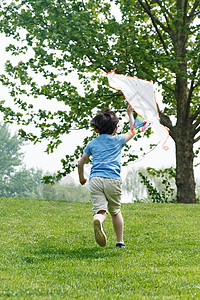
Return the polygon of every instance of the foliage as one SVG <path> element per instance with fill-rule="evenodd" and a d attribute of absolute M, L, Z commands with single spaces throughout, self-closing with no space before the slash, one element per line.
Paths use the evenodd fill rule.
<path fill-rule="evenodd" d="M 1 83 L 9 89 L 10 95 L 15 105 L 13 110 L 4 98 L 0 101 L 0 109 L 3 113 L 7 122 L 15 121 L 24 125 L 34 124 L 38 131 L 34 133 L 30 131 L 28 126 L 22 128 L 19 132 L 22 138 L 37 142 L 48 139 L 47 153 L 60 145 L 62 134 L 68 134 L 71 130 L 83 128 L 88 129 L 90 120 L 94 112 L 99 111 L 105 106 L 119 111 L 121 119 L 124 114 L 126 104 L 121 93 L 110 89 L 104 74 L 117 67 L 117 72 L 157 82 L 162 94 L 165 107 L 160 113 L 161 123 L 169 128 L 170 134 L 177 146 L 177 192 L 178 201 L 182 202 L 186 198 L 190 203 L 195 201 L 195 188 L 193 172 L 193 143 L 200 141 L 199 76 L 199 51 L 200 47 L 199 22 L 199 0 L 173 0 L 167 1 L 135 0 L 125 1 L 117 0 L 109 2 L 101 0 L 70 1 L 60 0 L 53 1 L 19 0 L 20 1 L 2 2 L 0 10 L 0 30 L 8 37 L 13 37 L 14 41 L 7 47 L 7 51 L 16 58 L 6 62 L 5 71 L 0 78 Z M 58 173 L 58 180 L 74 169 L 74 162 L 83 150 L 79 146 L 74 155 L 63 157 L 63 170 Z M 49 102 L 56 100 L 64 103 L 65 108 L 51 111 L 41 107 L 37 108 L 38 99 L 42 103 L 44 98 Z M 85 91 L 81 94 L 70 82 L 74 70 Z M 113 14 L 111 4 L 118 7 L 119 13 Z M 170 116 L 176 117 L 177 121 L 173 126 Z M 127 152 L 127 160 L 136 158 Z M 36 100 L 31 102 L 31 95 Z M 185 169 L 189 169 L 186 175 Z M 85 145 L 89 138 L 84 141 Z"/>
<path fill-rule="evenodd" d="M 6 197 L 19 197 L 32 198 L 36 197 L 37 193 L 37 189 L 41 184 L 41 179 L 43 175 L 43 171 L 41 170 L 30 169 L 28 170 L 23 167 L 23 168 L 13 174 L 9 181 L 8 188 L 6 195 L 3 196 Z"/>
<path fill-rule="evenodd" d="M 175 190 L 176 192 L 175 183 L 175 168 L 168 168 L 156 170 L 148 167 L 149 168 L 140 168 L 136 170 L 132 169 L 128 172 L 123 184 L 123 189 L 132 197 L 132 201 L 143 202 L 150 202 L 148 201 L 157 202 L 176 202 L 175 197 Z"/>
<path fill-rule="evenodd" d="M 150 179 L 141 172 L 139 172 L 139 176 L 141 177 L 143 183 L 147 188 L 148 193 L 153 202 L 173 202 L 177 201 L 174 198 L 175 194 L 175 190 L 174 185 L 175 187 L 175 181 L 174 183 L 176 172 L 175 174 L 175 169 L 171 167 L 172 168 L 168 168 L 157 170 L 153 168 L 147 168 L 147 173 L 153 177 L 159 178 L 161 186 L 158 188 L 152 184 Z M 171 179 L 173 179 L 173 183 L 172 181 Z"/>
<path fill-rule="evenodd" d="M 26 199 L 0 198 L 1 217 L 0 252 L 1 257 L 0 264 L 1 271 L 0 290 L 0 297 L 18 299 L 34 298 L 51 299 L 121 299 L 198 299 L 200 295 L 199 285 L 200 277 L 200 269 L 199 265 L 200 255 L 200 243 L 199 239 L 200 231 L 198 224 L 200 211 L 199 205 L 161 204 L 124 204 L 121 209 L 125 222 L 125 237 L 126 249 L 116 249 L 115 244 L 115 239 L 110 216 L 106 221 L 104 227 L 108 240 L 108 244 L 105 248 L 101 248 L 95 243 L 93 231 L 91 205 L 86 203 L 55 201 L 46 201 Z M 188 222 L 183 222 L 184 218 Z"/>
<path fill-rule="evenodd" d="M 160 194 L 157 190 L 152 184 L 149 179 L 140 172 L 139 173 L 139 174 L 142 180 L 141 182 L 146 186 L 148 193 L 153 203 L 154 202 L 166 202 L 162 198 Z"/>

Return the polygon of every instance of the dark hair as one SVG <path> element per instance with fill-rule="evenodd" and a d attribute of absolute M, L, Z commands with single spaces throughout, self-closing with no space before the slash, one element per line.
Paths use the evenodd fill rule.
<path fill-rule="evenodd" d="M 114 131 L 119 121 L 119 120 L 115 113 L 109 109 L 97 115 L 91 120 L 90 124 L 99 131 L 100 134 L 112 134 Z"/>

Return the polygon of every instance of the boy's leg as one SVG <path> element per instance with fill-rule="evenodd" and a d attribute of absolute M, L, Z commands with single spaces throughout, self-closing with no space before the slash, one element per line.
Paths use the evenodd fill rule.
<path fill-rule="evenodd" d="M 108 200 L 108 209 L 112 217 L 113 226 L 116 234 L 116 238 L 117 242 L 116 246 L 119 247 L 125 247 L 123 240 L 123 227 L 124 225 L 122 215 L 120 210 L 121 204 L 122 185 L 121 181 L 112 179 L 106 179 L 105 182 L 106 187 L 105 192 L 106 196 Z"/>
<path fill-rule="evenodd" d="M 94 233 L 96 242 L 102 247 L 106 245 L 106 236 L 104 232 L 102 224 L 106 220 L 107 214 L 107 200 L 104 194 L 103 182 L 103 178 L 98 177 L 94 177 L 90 180 L 90 184 L 89 186 L 91 198 L 93 205 L 93 215 Z"/>
<path fill-rule="evenodd" d="M 105 246 L 107 241 L 106 236 L 104 232 L 102 224 L 106 220 L 107 214 L 105 210 L 102 210 L 93 216 L 94 232 L 96 242 L 102 247 L 104 247 Z"/>
<path fill-rule="evenodd" d="M 105 210 L 102 210 L 100 211 L 96 214 L 93 216 L 93 221 L 97 220 L 96 219 L 100 220 L 100 221 L 102 225 L 105 220 L 106 220 L 107 214 Z"/>
<path fill-rule="evenodd" d="M 123 218 L 120 210 L 117 214 L 113 215 L 112 214 L 112 219 L 114 230 L 115 230 L 117 243 L 121 243 L 124 244 L 123 237 L 123 226 L 124 228 Z"/>

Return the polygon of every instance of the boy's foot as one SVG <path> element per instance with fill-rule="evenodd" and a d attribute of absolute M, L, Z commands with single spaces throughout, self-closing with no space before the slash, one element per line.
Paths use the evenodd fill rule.
<path fill-rule="evenodd" d="M 97 218 L 94 222 L 94 233 L 96 242 L 100 245 L 99 246 L 103 247 L 105 246 L 107 241 L 106 236 L 104 232 L 103 227 L 101 223 Z"/>
<path fill-rule="evenodd" d="M 117 243 L 116 242 L 116 247 L 123 248 L 125 248 L 126 247 L 124 243 L 119 243 L 121 242 Z"/>

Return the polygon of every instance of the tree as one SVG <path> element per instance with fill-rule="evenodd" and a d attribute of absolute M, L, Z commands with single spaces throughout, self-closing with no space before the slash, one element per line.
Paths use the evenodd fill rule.
<path fill-rule="evenodd" d="M 0 197 L 34 197 L 37 186 L 41 185 L 42 171 L 40 170 L 33 170 L 35 169 L 26 170 L 24 166 L 22 165 L 23 153 L 21 152 L 21 148 L 23 144 L 23 141 L 19 139 L 15 133 L 12 137 L 6 124 L 0 124 Z"/>
<path fill-rule="evenodd" d="M 17 167 L 21 164 L 22 154 L 21 152 L 20 154 L 20 148 L 22 144 L 22 140 L 21 142 L 16 135 L 11 136 L 6 125 L 4 124 L 5 125 L 0 125 L 0 196 L 4 196 L 8 195 L 9 191 L 9 185 L 10 179 L 16 171 L 16 167 Z"/>
<path fill-rule="evenodd" d="M 41 179 L 43 175 L 43 174 L 42 170 L 37 170 L 33 169 L 33 168 L 28 170 L 23 167 L 23 168 L 13 174 L 10 179 L 9 182 L 7 194 L 4 196 L 9 197 L 13 197 L 34 198 L 38 198 L 38 189 L 41 185 Z"/>
<path fill-rule="evenodd" d="M 6 48 L 15 56 L 19 55 L 19 62 L 14 64 L 7 60 L 5 68 L 6 73 L 1 75 L 1 82 L 10 89 L 10 94 L 13 98 L 18 111 L 12 109 L 2 101 L 0 108 L 8 122 L 15 120 L 25 125 L 33 122 L 40 131 L 38 135 L 20 130 L 21 136 L 36 142 L 48 137 L 49 143 L 47 151 L 51 151 L 61 143 L 61 135 L 69 133 L 72 129 L 89 128 L 89 121 L 94 111 L 106 106 L 120 111 L 126 105 L 120 92 L 113 92 L 108 86 L 107 80 L 102 75 L 117 67 L 117 72 L 157 82 L 163 96 L 164 109 L 160 113 L 161 123 L 167 127 L 176 145 L 176 174 L 177 196 L 178 202 L 189 203 L 195 203 L 195 183 L 193 167 L 194 154 L 194 144 L 200 140 L 199 76 L 200 56 L 200 37 L 199 30 L 200 0 L 194 0 L 119 0 L 111 1 L 120 9 L 121 20 L 112 14 L 111 4 L 102 0 L 45 0 L 18 0 L 10 3 L 2 2 L 0 12 L 0 30 L 17 41 Z M 27 99 L 31 95 L 37 97 L 44 96 L 48 100 L 57 99 L 64 102 L 67 110 L 53 112 L 41 109 L 34 111 L 33 106 Z M 75 161 L 82 151 L 79 146 L 72 157 L 68 155 L 63 160 L 63 172 L 58 172 L 57 178 L 64 176 L 72 170 L 76 165 Z M 70 79 L 70 75 L 73 70 L 77 72 L 79 79 L 85 90 L 85 96 L 79 95 L 76 88 L 66 80 L 66 76 Z M 40 75 L 45 79 L 45 83 L 36 80 Z M 176 125 L 172 123 L 170 116 L 176 117 Z M 27 53 L 31 53 L 31 58 L 27 57 Z M 91 83 L 96 82 L 96 89 Z"/>

